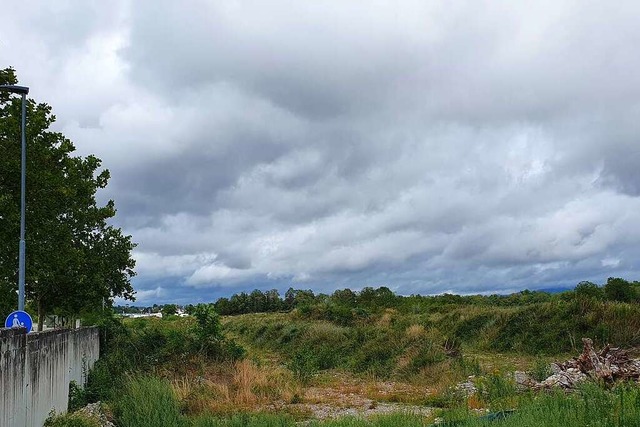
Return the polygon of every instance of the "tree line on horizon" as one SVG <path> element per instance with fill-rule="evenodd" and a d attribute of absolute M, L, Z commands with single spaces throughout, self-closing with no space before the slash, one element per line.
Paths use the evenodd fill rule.
<path fill-rule="evenodd" d="M 361 309 L 373 312 L 381 309 L 392 308 L 408 311 L 416 311 L 423 307 L 453 304 L 465 305 L 514 306 L 533 304 L 576 297 L 607 301 L 631 303 L 640 302 L 640 282 L 610 277 L 603 286 L 587 281 L 580 282 L 573 290 L 556 293 L 526 290 L 508 295 L 460 295 L 447 293 L 433 296 L 425 296 L 416 294 L 405 296 L 396 294 L 387 287 L 366 287 L 359 291 L 353 291 L 347 288 L 337 290 L 330 295 L 322 293 L 316 294 L 311 290 L 297 290 L 290 287 L 282 298 L 276 288 L 265 292 L 256 289 L 249 293 L 245 292 L 237 293 L 228 298 L 224 297 L 218 299 L 213 304 L 217 312 L 222 315 L 286 311 L 296 309 L 307 311 L 314 305 L 322 304 L 353 309 Z"/>
<path fill-rule="evenodd" d="M 336 290 L 332 294 L 316 293 L 309 289 L 305 290 L 289 288 L 282 297 L 277 289 L 273 289 L 265 291 L 258 289 L 248 292 L 240 292 L 227 297 L 222 297 L 210 304 L 219 315 L 236 315 L 254 313 L 286 312 L 296 309 L 308 314 L 314 307 L 322 306 L 339 317 L 342 310 L 342 316 L 353 315 L 353 310 L 360 310 L 362 315 L 383 309 L 392 308 L 407 312 L 416 312 L 431 306 L 458 305 L 495 306 L 507 307 L 566 300 L 574 298 L 629 303 L 640 303 L 640 282 L 610 277 L 605 284 L 600 285 L 587 281 L 579 282 L 574 289 L 555 293 L 544 291 L 525 290 L 507 295 L 494 294 L 490 295 L 461 295 L 448 293 L 432 296 L 414 294 L 406 296 L 396 294 L 387 287 L 366 287 L 359 291 L 354 291 L 348 288 Z M 191 304 L 183 306 L 175 304 L 154 305 L 147 307 L 115 307 L 116 313 L 128 313 L 161 312 L 165 315 L 174 315 L 180 307 L 188 314 L 192 314 L 195 306 Z"/>

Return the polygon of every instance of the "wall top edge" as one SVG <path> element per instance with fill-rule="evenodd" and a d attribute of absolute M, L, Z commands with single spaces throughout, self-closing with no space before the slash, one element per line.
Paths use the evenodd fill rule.
<path fill-rule="evenodd" d="M 99 328 L 96 326 L 90 326 L 74 329 L 54 329 L 48 330 L 41 332 L 33 332 L 27 335 L 30 337 L 42 337 L 53 336 L 67 333 L 76 331 L 76 333 L 87 330 L 93 330 Z M 26 328 L 0 328 L 0 339 L 6 339 L 17 336 L 21 336 L 26 335 Z"/>

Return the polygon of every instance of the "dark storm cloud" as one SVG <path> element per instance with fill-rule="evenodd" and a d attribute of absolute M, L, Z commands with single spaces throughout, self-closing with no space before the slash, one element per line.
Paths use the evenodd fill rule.
<path fill-rule="evenodd" d="M 640 62 L 637 2 L 544 1 L 535 3 L 422 1 L 394 3 L 319 2 L 132 2 L 121 0 L 104 15 L 101 3 L 88 3 L 73 11 L 47 4 L 42 16 L 60 17 L 40 25 L 24 40 L 11 35 L 36 22 L 21 20 L 0 34 L 12 47 L 0 60 L 23 68 L 32 85 L 41 86 L 60 119 L 59 129 L 76 142 L 81 153 L 97 153 L 112 172 L 113 180 L 102 197 L 114 198 L 119 208 L 118 221 L 138 242 L 139 277 L 136 284 L 144 300 L 198 300 L 242 289 L 296 286 L 321 290 L 384 284 L 401 293 L 488 292 L 573 285 L 580 280 L 604 281 L 610 275 L 638 276 L 640 185 L 639 165 Z M 20 51 L 32 51 L 37 59 L 17 58 Z"/>

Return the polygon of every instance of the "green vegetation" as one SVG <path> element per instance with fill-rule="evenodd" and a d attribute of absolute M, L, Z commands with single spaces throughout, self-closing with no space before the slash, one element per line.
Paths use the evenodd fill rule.
<path fill-rule="evenodd" d="M 225 329 L 236 336 L 242 337 L 253 347 L 259 347 L 289 355 L 290 359 L 289 366 L 298 377 L 305 380 L 316 371 L 337 368 L 344 369 L 356 373 L 366 373 L 385 378 L 394 374 L 404 377 L 410 376 L 426 366 L 442 362 L 446 359 L 448 354 L 454 355 L 455 350 L 444 348 L 448 338 L 434 328 L 426 329 L 423 325 L 409 323 L 395 312 L 388 312 L 377 318 L 369 318 L 367 322 L 351 326 L 341 326 L 330 322 L 301 318 L 294 314 L 267 315 L 263 314 L 247 315 L 226 320 Z M 402 358 L 402 364 L 395 363 Z"/>
<path fill-rule="evenodd" d="M 187 424 L 180 411 L 180 405 L 169 382 L 155 377 L 134 377 L 127 380 L 124 388 L 116 400 L 115 405 L 117 418 L 122 427 L 156 427 L 161 425 L 180 427 Z"/>
<path fill-rule="evenodd" d="M 51 417 L 45 422 L 44 427 L 101 427 L 97 420 L 91 418 L 84 414 L 78 413 L 71 413 L 58 416 Z"/>
<path fill-rule="evenodd" d="M 609 391 L 594 385 L 587 385 L 573 394 L 560 393 L 526 394 L 517 397 L 512 389 L 500 388 L 500 392 L 493 391 L 493 398 L 498 405 L 506 400 L 517 401 L 517 410 L 500 420 L 500 412 L 493 416 L 481 416 L 468 409 L 461 408 L 443 411 L 438 415 L 444 419 L 444 426 L 493 426 L 492 418 L 499 419 L 500 427 L 582 427 L 587 425 L 597 427 L 631 427 L 640 426 L 640 391 L 637 387 L 621 386 Z M 128 377 L 126 384 L 115 405 L 120 427 L 156 427 L 161 426 L 184 427 L 220 427 L 251 426 L 260 427 L 283 426 L 296 426 L 296 419 L 286 415 L 241 413 L 226 417 L 207 415 L 188 417 L 182 414 L 177 396 L 168 381 L 152 377 Z M 378 416 L 369 419 L 349 418 L 327 421 L 314 421 L 310 425 L 316 427 L 412 427 L 432 425 L 432 420 L 421 415 L 408 413 L 397 413 Z M 67 415 L 48 422 L 47 427 L 93 427 L 89 420 L 76 415 Z"/>
<path fill-rule="evenodd" d="M 90 373 L 85 393 L 88 401 L 113 400 L 127 375 L 165 371 L 178 374 L 197 368 L 203 369 L 208 363 L 240 359 L 244 354 L 244 349 L 232 340 L 226 338 L 222 333 L 218 316 L 209 306 L 198 306 L 195 317 L 182 319 L 175 317 L 167 319 L 136 319 L 128 321 L 126 325 L 114 319 L 103 326 L 108 340 L 103 346 L 106 350 Z"/>
<path fill-rule="evenodd" d="M 366 288 L 359 292 L 340 290 L 331 295 L 316 295 L 309 291 L 289 291 L 282 300 L 273 291 L 268 299 L 259 291 L 227 300 L 227 310 L 232 300 L 263 311 L 220 318 L 214 303 L 186 307 L 191 316 L 183 318 L 177 316 L 103 321 L 107 351 L 90 374 L 86 390 L 73 390 L 73 402 L 105 400 L 119 427 L 165 425 L 184 427 L 215 426 L 293 426 L 301 420 L 310 420 L 310 426 L 431 426 L 438 417 L 447 425 L 482 426 L 494 425 L 488 418 L 503 416 L 500 426 L 636 426 L 640 404 L 640 390 L 631 384 L 620 384 L 608 389 L 589 382 L 573 393 L 519 391 L 514 383 L 513 370 L 525 370 L 538 381 L 551 374 L 549 362 L 579 353 L 582 336 L 592 337 L 600 347 L 607 342 L 626 347 L 640 345 L 640 307 L 634 296 L 639 283 L 612 278 L 603 287 L 582 281 L 574 290 L 556 294 L 524 291 L 510 296 L 397 296 L 386 288 Z M 366 400 L 367 409 L 390 404 L 398 405 L 392 414 L 378 414 L 362 418 L 340 417 L 334 420 L 313 420 L 313 406 L 341 408 L 352 396 Z M 468 395 L 456 386 L 465 381 L 478 391 Z M 173 312 L 180 307 L 167 306 L 156 309 Z M 426 407 L 435 408 L 428 412 L 420 411 Z"/>
<path fill-rule="evenodd" d="M 568 293 L 549 301 L 516 306 L 493 306 L 473 304 L 461 304 L 429 305 L 428 309 L 402 313 L 396 309 L 384 309 L 364 315 L 353 309 L 358 314 L 348 322 L 334 316 L 334 311 L 324 303 L 291 313 L 246 315 L 228 318 L 225 325 L 226 329 L 253 346 L 292 355 L 299 359 L 311 349 L 316 363 L 308 364 L 320 369 L 341 368 L 356 372 L 370 372 L 377 375 L 412 374 L 425 367 L 459 355 L 462 348 L 475 352 L 512 352 L 531 356 L 556 355 L 579 352 L 581 348 L 580 339 L 585 336 L 592 337 L 600 347 L 609 342 L 625 347 L 640 345 L 640 305 L 583 298 L 572 293 Z M 398 361 L 408 362 L 399 366 Z"/>

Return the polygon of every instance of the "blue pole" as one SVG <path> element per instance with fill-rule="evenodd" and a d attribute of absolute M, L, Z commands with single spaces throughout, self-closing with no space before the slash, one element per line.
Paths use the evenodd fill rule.
<path fill-rule="evenodd" d="M 25 238 L 25 214 L 26 200 L 25 196 L 26 192 L 26 96 L 29 92 L 29 88 L 24 86 L 10 85 L 0 85 L 0 91 L 22 95 L 21 134 L 21 205 L 20 228 L 19 257 L 18 288 L 18 309 L 23 311 L 25 304 L 25 253 L 26 249 Z"/>
<path fill-rule="evenodd" d="M 25 238 L 25 233 L 26 183 L 26 137 L 25 133 L 26 121 L 26 94 L 22 92 L 22 107 L 21 130 L 21 207 L 20 230 L 19 257 L 19 269 L 18 286 L 19 290 L 18 305 L 18 310 L 24 310 L 25 300 L 25 253 L 26 249 Z"/>

